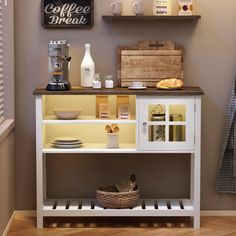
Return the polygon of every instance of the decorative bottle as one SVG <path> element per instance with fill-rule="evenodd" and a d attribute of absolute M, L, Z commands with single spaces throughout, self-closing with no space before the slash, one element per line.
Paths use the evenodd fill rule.
<path fill-rule="evenodd" d="M 90 48 L 90 44 L 85 44 L 85 55 L 81 64 L 81 86 L 84 87 L 92 87 L 93 85 L 93 81 L 95 73 L 95 65 L 93 60 L 91 56 Z"/>

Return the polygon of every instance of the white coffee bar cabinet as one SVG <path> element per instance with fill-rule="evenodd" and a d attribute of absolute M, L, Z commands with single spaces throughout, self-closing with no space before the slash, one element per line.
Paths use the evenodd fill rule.
<path fill-rule="evenodd" d="M 43 89 L 37 89 L 33 92 L 36 97 L 36 141 L 37 185 L 37 227 L 42 229 L 44 217 L 157 217 L 192 217 L 194 228 L 200 228 L 200 173 L 201 151 L 201 98 L 203 91 L 197 87 L 188 87 L 178 90 L 159 90 L 152 88 L 145 90 L 129 90 L 126 88 L 104 89 L 98 90 L 74 88 L 70 91 L 62 92 L 49 92 Z M 127 156 L 130 153 L 157 153 L 189 153 L 191 158 L 191 179 L 190 194 L 189 199 L 159 199 L 157 195 L 150 199 L 142 199 L 137 206 L 132 209 L 104 209 L 98 205 L 94 199 L 48 199 L 46 189 L 47 180 L 46 171 L 46 166 L 47 154 L 52 153 L 125 153 Z M 79 136 L 86 141 L 81 148 L 69 149 L 61 149 L 52 147 L 50 143 L 53 139 L 59 136 Z M 82 114 L 78 119 L 72 120 L 60 120 L 53 116 L 53 109 L 60 107 L 78 107 L 82 109 Z M 108 124 L 118 124 L 120 128 L 119 138 L 120 146 L 116 149 L 108 149 L 106 146 L 106 133 L 104 127 Z M 108 96 L 109 101 L 111 108 L 111 115 L 110 119 L 96 119 L 96 96 Z M 117 96 L 129 95 L 130 113 L 130 119 L 126 120 L 118 120 L 116 113 L 116 102 Z M 99 133 L 99 136 L 91 134 L 91 128 L 95 132 Z"/>

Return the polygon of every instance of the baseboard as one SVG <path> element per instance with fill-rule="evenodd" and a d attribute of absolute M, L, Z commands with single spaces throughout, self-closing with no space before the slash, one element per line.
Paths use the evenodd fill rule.
<path fill-rule="evenodd" d="M 2 236 L 6 236 L 9 230 L 15 216 L 16 212 L 14 211 L 5 229 L 2 235 Z"/>
<path fill-rule="evenodd" d="M 36 215 L 36 210 L 16 210 L 15 213 L 16 216 L 22 216 L 35 217 Z"/>
<path fill-rule="evenodd" d="M 201 212 L 201 216 L 236 216 L 236 211 L 234 210 L 202 210 Z"/>

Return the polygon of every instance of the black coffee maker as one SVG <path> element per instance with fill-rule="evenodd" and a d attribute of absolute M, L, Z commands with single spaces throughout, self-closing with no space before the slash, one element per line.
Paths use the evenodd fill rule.
<path fill-rule="evenodd" d="M 56 41 L 51 41 L 48 45 L 48 49 L 49 71 L 49 83 L 47 86 L 46 90 L 53 91 L 62 91 L 69 90 L 71 89 L 71 85 L 69 81 L 69 69 L 70 65 L 71 57 L 69 57 L 69 42 L 65 40 L 60 40 Z"/>

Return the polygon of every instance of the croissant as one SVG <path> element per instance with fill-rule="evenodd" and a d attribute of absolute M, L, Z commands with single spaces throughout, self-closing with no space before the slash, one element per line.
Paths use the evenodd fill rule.
<path fill-rule="evenodd" d="M 182 80 L 174 78 L 170 78 L 172 79 L 166 79 L 159 82 L 158 82 L 156 87 L 161 89 L 165 89 L 180 88 L 184 86 L 184 84 Z"/>

